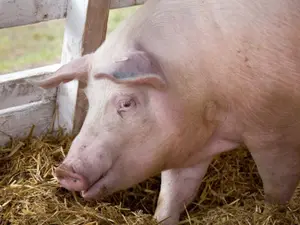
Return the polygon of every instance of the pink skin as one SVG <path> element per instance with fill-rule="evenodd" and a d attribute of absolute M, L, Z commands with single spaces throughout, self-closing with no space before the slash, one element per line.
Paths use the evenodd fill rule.
<path fill-rule="evenodd" d="M 86 190 L 89 188 L 89 184 L 87 179 L 81 175 L 73 171 L 73 168 L 67 168 L 67 167 L 63 165 L 56 169 L 56 176 L 60 183 L 62 187 L 64 187 L 69 190 L 72 191 L 77 191 Z"/>
<path fill-rule="evenodd" d="M 235 0 L 201 1 L 151 0 L 138 10 L 136 14 L 116 29 L 95 53 L 79 58 L 62 67 L 51 77 L 36 83 L 42 87 L 49 88 L 55 87 L 62 82 L 68 82 L 75 79 L 85 82 L 89 109 L 81 130 L 75 139 L 68 154 L 62 163 L 56 170 L 56 175 L 62 186 L 70 190 L 81 191 L 84 199 L 99 199 L 116 191 L 125 189 L 162 172 L 162 184 L 157 208 L 154 216 L 159 220 L 164 220 L 163 225 L 174 225 L 178 223 L 180 213 L 191 201 L 195 195 L 208 166 L 215 155 L 235 148 L 242 143 L 247 145 L 256 163 L 264 185 L 265 198 L 267 202 L 285 204 L 291 197 L 300 178 L 300 143 L 299 138 L 300 128 L 299 117 L 300 88 L 299 46 L 300 40 L 300 2 L 295 0 L 253 1 Z"/>
<path fill-rule="evenodd" d="M 103 75 L 103 71 L 96 73 L 94 69 L 88 70 L 79 77 L 73 71 L 74 66 L 72 62 L 59 70 L 54 76 L 38 83 L 43 87 L 49 87 L 55 84 L 65 81 L 65 77 L 70 78 L 70 74 L 74 74 L 74 79 L 83 79 L 87 80 L 86 94 L 89 101 L 89 109 L 81 131 L 75 139 L 67 156 L 56 171 L 56 175 L 62 186 L 70 190 L 81 191 L 84 199 L 100 199 L 117 191 L 125 189 L 161 172 L 163 180 L 157 208 L 154 216 L 159 220 L 169 219 L 164 221 L 163 225 L 172 225 L 177 223 L 180 213 L 189 202 L 193 199 L 210 162 L 215 155 L 235 148 L 243 141 L 249 146 L 264 181 L 264 187 L 268 201 L 284 204 L 289 200 L 295 188 L 300 176 L 300 155 L 298 150 L 299 144 L 297 136 L 300 130 L 299 123 L 292 124 L 294 117 L 284 117 L 285 111 L 279 111 L 275 114 L 269 115 L 267 110 L 259 111 L 242 111 L 249 108 L 238 108 L 235 113 L 227 113 L 221 101 L 205 100 L 201 107 L 194 106 L 201 103 L 195 96 L 200 96 L 205 99 L 204 93 L 192 93 L 184 96 L 178 90 L 169 88 L 161 89 L 164 85 L 159 82 L 164 78 L 154 74 L 148 79 L 137 77 L 129 82 L 115 82 L 113 78 L 107 79 L 110 75 Z M 276 123 L 281 116 L 285 118 L 285 129 L 276 127 Z M 282 85 L 280 93 L 284 93 L 287 88 L 297 85 L 296 81 L 287 86 Z M 275 124 L 273 134 L 269 130 L 269 124 Z M 289 112 L 297 114 L 299 108 L 295 107 Z M 271 104 L 268 109 L 277 108 L 277 104 Z M 265 127 L 259 121 L 270 121 Z M 133 70 L 125 65 L 124 70 Z M 261 120 L 255 121 L 257 114 Z M 277 139 L 282 136 L 283 131 L 287 136 Z M 283 106 L 289 102 L 282 101 Z M 83 57 L 82 61 L 88 59 Z"/>
<path fill-rule="evenodd" d="M 80 132 L 74 141 L 67 156 L 60 167 L 56 171 L 56 175 L 62 186 L 70 190 L 81 191 L 84 198 L 89 199 L 103 197 L 116 191 L 128 188 L 150 177 L 159 173 L 163 170 L 182 166 L 189 158 L 193 158 L 193 152 L 196 146 L 200 146 L 209 134 L 206 129 L 200 129 L 197 120 L 202 120 L 189 105 L 184 96 L 180 96 L 171 89 L 167 89 L 166 82 L 158 67 L 154 67 L 153 61 L 149 63 L 150 57 L 143 52 L 132 50 L 124 56 L 130 59 L 121 62 L 103 62 L 106 64 L 91 64 L 97 55 L 89 55 L 73 61 L 59 69 L 54 76 L 40 82 L 40 86 L 46 88 L 52 87 L 62 82 L 67 82 L 71 79 L 79 79 L 87 82 L 86 94 L 89 102 L 89 109 L 85 120 Z M 140 69 L 144 72 L 140 75 L 124 80 L 118 80 L 109 75 L 119 71 L 126 73 L 139 72 Z M 198 134 L 194 141 L 186 143 L 186 139 L 181 137 L 195 135 L 191 133 Z M 182 155 L 181 145 L 185 147 L 186 154 Z M 63 168 L 71 168 L 71 172 L 65 172 Z M 74 179 L 74 174 L 78 174 L 78 179 Z M 186 118 L 192 118 L 196 119 L 187 121 Z M 101 48 L 96 54 L 101 54 Z"/>
<path fill-rule="evenodd" d="M 87 90 L 87 96 L 90 102 L 90 108 L 82 128 L 72 145 L 69 153 L 61 166 L 56 170 L 56 174 L 62 185 L 68 189 L 73 190 L 82 191 L 82 196 L 87 199 L 95 198 L 99 196 L 103 197 L 118 190 L 125 189 L 141 181 L 150 176 L 157 174 L 167 167 L 176 165 L 170 165 L 171 157 L 166 162 L 166 158 L 173 146 L 172 139 L 167 136 L 176 135 L 176 126 L 181 126 L 173 122 L 174 120 L 180 122 L 178 110 L 172 101 L 167 101 L 166 94 L 149 87 L 127 87 L 123 84 L 116 84 L 109 80 L 103 78 L 94 82 Z M 80 174 L 80 179 L 76 181 L 72 178 L 74 173 L 66 174 L 61 168 L 66 166 L 72 167 L 75 173 Z M 96 91 L 101 90 L 102 100 L 97 99 Z M 161 149 L 152 144 L 155 142 L 162 143 Z M 80 181 L 85 184 L 79 185 Z M 174 152 L 173 157 L 177 157 Z"/>

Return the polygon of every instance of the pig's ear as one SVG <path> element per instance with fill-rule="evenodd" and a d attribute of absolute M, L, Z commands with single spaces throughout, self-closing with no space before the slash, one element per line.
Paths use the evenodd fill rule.
<path fill-rule="evenodd" d="M 113 63 L 108 65 L 107 68 L 102 71 L 98 71 L 94 74 L 95 79 L 107 78 L 117 83 L 138 84 L 147 84 L 152 86 L 158 89 L 166 89 L 166 81 L 163 75 L 163 73 L 160 67 L 153 59 L 150 55 L 143 51 L 135 51 L 126 54 L 124 57 L 124 55 L 118 59 L 116 59 Z"/>
<path fill-rule="evenodd" d="M 55 87 L 59 85 L 61 83 L 66 83 L 71 81 L 75 79 L 82 81 L 86 83 L 88 75 L 89 69 L 89 58 L 92 56 L 89 54 L 76 59 L 75 59 L 59 68 L 52 76 L 38 81 L 33 81 L 34 84 L 41 87 L 46 89 Z"/>

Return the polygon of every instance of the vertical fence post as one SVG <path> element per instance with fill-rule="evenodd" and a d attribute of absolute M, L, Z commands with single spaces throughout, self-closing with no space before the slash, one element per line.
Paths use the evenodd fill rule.
<path fill-rule="evenodd" d="M 64 64 L 83 55 L 93 52 L 100 46 L 105 39 L 107 30 L 107 25 L 110 6 L 110 0 L 69 0 L 68 8 L 67 12 L 65 29 L 62 56 L 62 63 Z M 77 133 L 81 127 L 85 117 L 88 103 L 84 94 L 81 88 L 82 84 L 76 80 L 65 84 L 61 84 L 58 89 L 57 96 L 57 104 L 58 108 L 57 113 L 56 127 L 59 126 L 66 128 L 67 132 Z"/>

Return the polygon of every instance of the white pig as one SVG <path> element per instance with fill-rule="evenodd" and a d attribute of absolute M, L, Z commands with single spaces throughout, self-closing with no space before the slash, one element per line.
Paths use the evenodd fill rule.
<path fill-rule="evenodd" d="M 150 177 L 162 172 L 162 181 L 158 203 L 154 217 L 165 225 L 174 225 L 178 223 L 180 214 L 193 199 L 212 159 L 219 154 L 236 148 L 242 144 L 246 145 L 253 156 L 263 182 L 266 203 L 286 204 L 293 194 L 300 177 L 300 0 L 148 0 L 137 12 L 122 23 L 95 52 L 74 60 L 63 66 L 52 76 L 37 83 L 44 88 L 53 88 L 61 83 L 77 79 L 86 83 L 85 89 L 89 104 L 88 112 L 81 130 L 73 142 L 69 153 L 56 171 L 56 176 L 62 186 L 69 190 L 80 191 L 84 199 L 98 199 L 120 190 L 126 189 Z"/>

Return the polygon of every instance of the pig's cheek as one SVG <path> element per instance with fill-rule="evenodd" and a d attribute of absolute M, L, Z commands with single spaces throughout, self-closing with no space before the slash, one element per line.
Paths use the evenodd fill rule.
<path fill-rule="evenodd" d="M 92 199 L 101 200 L 115 191 L 113 190 L 115 189 L 111 188 L 112 181 L 109 176 L 106 176 L 92 186 L 87 192 L 83 193 L 81 193 L 82 197 L 87 200 Z"/>

